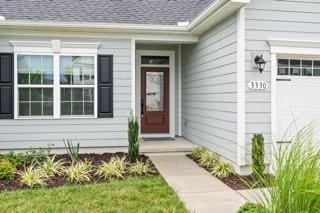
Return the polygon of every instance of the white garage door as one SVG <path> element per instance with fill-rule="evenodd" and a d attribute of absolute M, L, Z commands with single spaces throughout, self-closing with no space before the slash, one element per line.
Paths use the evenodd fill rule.
<path fill-rule="evenodd" d="M 320 56 L 319 60 L 291 59 L 278 59 L 277 93 L 277 141 L 290 141 L 291 137 L 296 133 L 297 129 L 301 129 L 308 125 L 312 125 L 312 128 L 314 128 L 312 137 L 315 142 L 320 138 L 319 130 L 320 122 Z"/>

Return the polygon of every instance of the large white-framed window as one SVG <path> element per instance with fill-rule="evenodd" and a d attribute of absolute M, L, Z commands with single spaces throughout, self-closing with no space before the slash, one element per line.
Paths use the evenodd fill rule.
<path fill-rule="evenodd" d="M 15 52 L 15 119 L 39 119 L 62 118 L 97 118 L 97 54 L 80 54 L 76 53 L 62 53 L 56 54 L 44 52 L 37 53 L 27 52 Z"/>

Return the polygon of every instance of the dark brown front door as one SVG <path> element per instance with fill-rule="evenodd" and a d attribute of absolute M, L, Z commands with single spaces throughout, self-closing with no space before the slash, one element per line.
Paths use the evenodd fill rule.
<path fill-rule="evenodd" d="M 149 134 L 154 133 L 169 133 L 169 68 L 142 68 L 141 79 L 141 132 Z"/>

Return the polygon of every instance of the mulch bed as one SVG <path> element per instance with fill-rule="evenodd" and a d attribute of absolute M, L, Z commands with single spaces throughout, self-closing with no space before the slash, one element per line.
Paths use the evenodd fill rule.
<path fill-rule="evenodd" d="M 230 176 L 225 178 L 218 178 L 227 185 L 234 190 L 241 190 L 252 189 L 263 188 L 266 186 L 260 181 L 258 181 L 255 177 L 251 175 L 245 176 L 235 175 Z M 198 161 L 191 156 L 191 154 L 188 154 L 187 157 L 188 157 L 195 162 L 200 166 Z M 207 169 L 207 168 L 201 167 L 203 168 L 209 172 L 212 172 Z M 272 178 L 271 174 L 266 177 L 268 178 Z"/>
<path fill-rule="evenodd" d="M 127 157 L 127 153 L 118 153 L 114 153 L 94 154 L 79 154 L 79 161 L 83 161 L 87 160 L 91 162 L 93 166 L 100 166 L 102 161 L 109 162 L 112 157 Z M 0 191 L 9 191 L 21 189 L 28 189 L 28 187 L 21 185 L 18 175 L 17 174 L 13 180 L 0 180 Z M 69 184 L 65 176 L 55 176 L 48 179 L 46 187 L 48 188 L 57 187 Z M 152 169 L 152 173 L 149 175 L 155 175 L 159 174 L 156 168 L 148 157 L 144 155 L 139 155 L 139 161 L 145 162 L 149 161 L 150 168 Z M 107 182 L 109 181 L 96 175 L 95 172 L 92 172 L 91 177 L 91 181 L 85 184 L 91 184 L 96 183 Z M 61 159 L 65 161 L 67 166 L 71 165 L 71 162 L 67 154 L 60 155 L 56 155 L 56 161 Z M 17 168 L 17 172 L 25 170 L 22 166 L 21 168 Z M 132 176 L 128 173 L 124 174 L 124 177 Z"/>

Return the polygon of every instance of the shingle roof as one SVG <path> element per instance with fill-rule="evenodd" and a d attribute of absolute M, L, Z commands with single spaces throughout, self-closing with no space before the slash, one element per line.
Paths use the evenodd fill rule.
<path fill-rule="evenodd" d="M 216 0 L 0 0 L 0 16 L 4 16 L 8 20 L 41 21 L 68 22 L 84 22 L 107 23 L 149 24 L 166 25 L 175 25 L 179 22 L 191 21 L 193 19 L 212 2 Z"/>

